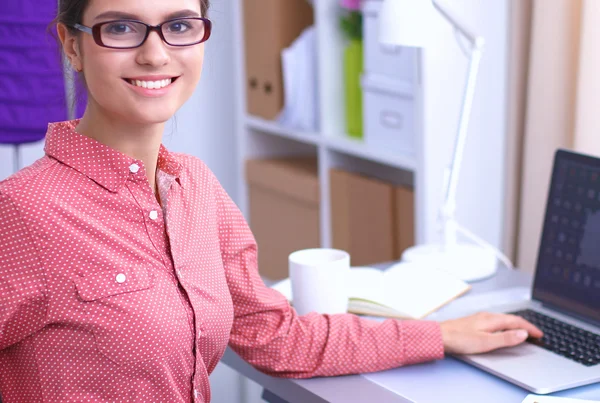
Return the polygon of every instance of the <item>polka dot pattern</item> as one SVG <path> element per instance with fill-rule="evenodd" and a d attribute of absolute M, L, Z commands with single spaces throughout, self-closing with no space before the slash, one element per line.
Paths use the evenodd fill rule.
<path fill-rule="evenodd" d="M 257 245 L 242 215 L 207 167 L 193 156 L 169 152 L 161 145 L 158 161 L 157 181 L 161 205 L 147 182 L 144 164 L 75 131 L 78 120 L 50 124 L 46 140 L 46 156 L 0 183 L 0 388 L 5 402 L 210 402 L 209 376 L 229 345 L 255 367 L 274 376 L 307 377 L 376 371 L 400 365 L 441 358 L 443 354 L 439 325 L 433 322 L 370 321 L 351 315 L 297 315 L 282 295 L 264 286 L 257 271 Z"/>

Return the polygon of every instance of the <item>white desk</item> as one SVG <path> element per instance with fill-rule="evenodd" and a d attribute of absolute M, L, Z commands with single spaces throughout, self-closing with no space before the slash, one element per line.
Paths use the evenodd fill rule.
<path fill-rule="evenodd" d="M 383 403 L 418 402 L 454 402 L 519 403 L 530 392 L 450 357 L 439 361 L 403 367 L 371 374 L 297 380 L 276 378 L 263 374 L 249 365 L 228 348 L 223 358 L 224 363 L 262 386 L 281 400 L 273 396 L 268 399 L 274 403 L 283 402 L 295 403 L 330 402 L 358 403 L 371 402 Z M 525 293 L 523 287 L 529 287 L 532 279 L 529 274 L 515 271 L 501 270 L 493 278 L 473 284 L 473 289 L 467 294 L 430 317 L 431 319 L 458 312 L 466 305 L 471 305 L 477 301 L 477 309 L 485 310 L 485 299 L 481 298 L 483 293 L 495 293 L 497 298 L 519 297 Z M 563 396 L 600 401 L 600 383 L 553 394 L 551 396 Z"/>

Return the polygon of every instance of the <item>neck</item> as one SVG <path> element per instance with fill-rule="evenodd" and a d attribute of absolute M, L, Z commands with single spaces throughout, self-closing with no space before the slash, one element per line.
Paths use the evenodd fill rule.
<path fill-rule="evenodd" d="M 142 161 L 145 167 L 148 180 L 154 192 L 155 186 L 155 175 L 159 151 L 165 124 L 163 123 L 141 124 L 127 121 L 119 117 L 109 116 L 90 101 L 76 131 L 126 155 Z"/>

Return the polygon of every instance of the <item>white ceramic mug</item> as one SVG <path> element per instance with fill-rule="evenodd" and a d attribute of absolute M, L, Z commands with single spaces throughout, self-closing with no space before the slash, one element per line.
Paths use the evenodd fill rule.
<path fill-rule="evenodd" d="M 342 250 L 322 248 L 295 251 L 289 255 L 289 270 L 292 289 L 292 304 L 299 315 L 304 315 L 310 312 L 315 312 L 323 314 L 331 314 L 346 313 L 348 304 L 347 279 L 350 269 L 350 257 L 348 253 Z"/>

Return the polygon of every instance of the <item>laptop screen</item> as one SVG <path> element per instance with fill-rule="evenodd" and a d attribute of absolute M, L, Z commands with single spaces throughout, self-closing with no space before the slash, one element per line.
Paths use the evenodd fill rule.
<path fill-rule="evenodd" d="M 600 159 L 563 150 L 558 150 L 555 155 L 553 171 L 549 191 L 537 264 L 532 297 L 542 302 L 596 323 L 600 323 Z"/>

